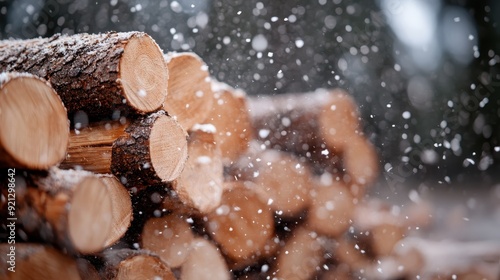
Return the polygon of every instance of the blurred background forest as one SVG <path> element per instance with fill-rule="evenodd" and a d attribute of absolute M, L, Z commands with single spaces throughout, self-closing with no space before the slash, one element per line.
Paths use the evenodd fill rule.
<path fill-rule="evenodd" d="M 500 183 L 500 1 L 432 0 L 288 0 L 270 1 L 216 0 L 112 0 L 100 1 L 78 0 L 0 0 L 0 39 L 44 37 L 59 33 L 71 33 L 139 30 L 150 34 L 164 51 L 193 51 L 203 58 L 215 78 L 252 95 L 274 94 L 311 91 L 317 88 L 343 87 L 352 94 L 360 106 L 365 132 L 378 149 L 383 170 L 382 183 L 396 188 L 400 185 L 418 185 L 424 183 L 445 188 L 472 183 L 490 188 Z"/>

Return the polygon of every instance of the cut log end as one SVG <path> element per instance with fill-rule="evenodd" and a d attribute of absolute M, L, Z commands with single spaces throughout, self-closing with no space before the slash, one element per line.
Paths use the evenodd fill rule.
<path fill-rule="evenodd" d="M 181 173 L 187 159 L 187 144 L 186 133 L 180 125 L 173 118 L 163 115 L 156 120 L 154 125 L 151 130 L 150 140 L 149 138 L 151 160 L 153 167 L 160 179 L 165 182 L 169 182 L 177 178 Z"/>
<path fill-rule="evenodd" d="M 141 236 L 141 247 L 157 254 L 169 267 L 174 268 L 181 266 L 189 256 L 191 248 L 191 243 L 194 237 L 191 231 L 190 225 L 182 218 L 174 214 L 168 216 L 157 218 L 152 218 L 148 220 L 144 226 Z"/>
<path fill-rule="evenodd" d="M 91 253 L 101 251 L 111 231 L 112 223 L 112 203 L 110 196 L 104 183 L 96 177 L 87 177 L 79 183 L 73 195 L 71 207 L 68 216 L 69 235 L 72 242 L 77 250 L 82 253 Z"/>
<path fill-rule="evenodd" d="M 144 255 L 137 255 L 122 261 L 119 265 L 117 273 L 115 279 L 162 279 L 173 280 L 175 279 L 174 275 L 170 269 L 158 258 L 154 256 L 148 255 L 142 254 Z"/>
<path fill-rule="evenodd" d="M 2 74 L 3 78 L 0 82 L 0 128 L 0 150 L 4 149 L 4 153 L 0 152 L 0 162 L 5 162 L 11 167 L 18 166 L 33 169 L 45 169 L 63 160 L 65 155 L 69 137 L 69 125 L 66 110 L 61 100 L 52 88 L 44 81 L 37 77 L 26 74 Z M 4 157 L 9 158 L 4 161 Z"/>
<path fill-rule="evenodd" d="M 125 46 L 123 55 L 120 61 L 120 79 L 123 86 L 125 96 L 129 105 L 141 112 L 151 112 L 161 107 L 167 94 L 168 80 L 168 70 L 163 61 L 163 54 L 158 46 L 151 37 L 145 34 L 140 33 L 130 38 Z"/>
<path fill-rule="evenodd" d="M 186 130 L 190 130 L 196 123 L 200 123 L 206 119 L 212 107 L 213 101 L 213 95 L 209 75 L 208 68 L 201 58 L 192 53 L 168 53 L 165 58 L 169 72 L 168 94 L 164 104 L 164 108 L 171 116 L 175 117 Z"/>
<path fill-rule="evenodd" d="M 181 268 L 181 275 L 180 279 L 189 280 L 205 279 L 209 274 L 211 279 L 227 280 L 231 278 L 226 264 L 220 252 L 216 246 L 203 238 L 199 237 L 192 241 L 192 250 L 188 258 Z"/>

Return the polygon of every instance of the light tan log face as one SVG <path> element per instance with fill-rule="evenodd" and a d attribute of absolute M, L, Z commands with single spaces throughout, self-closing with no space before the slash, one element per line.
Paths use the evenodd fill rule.
<path fill-rule="evenodd" d="M 216 140 L 221 148 L 223 161 L 225 165 L 229 165 L 233 162 L 240 156 L 245 153 L 253 136 L 253 132 L 248 111 L 246 94 L 240 90 L 236 90 L 224 84 L 213 81 L 212 84 L 212 89 L 214 93 L 214 103 L 210 112 L 204 123 L 209 123 L 215 126 L 217 131 L 216 136 Z"/>
<path fill-rule="evenodd" d="M 165 55 L 165 59 L 169 72 L 168 95 L 162 107 L 179 122 L 184 129 L 189 130 L 197 123 L 202 123 L 207 117 L 212 108 L 214 100 L 211 85 L 208 68 L 198 55 L 192 53 L 169 53 Z"/>
<path fill-rule="evenodd" d="M 264 202 L 260 201 L 257 195 L 251 189 L 247 189 L 241 182 L 230 183 L 237 185 L 230 188 L 224 192 L 221 204 L 216 210 L 207 215 L 207 231 L 221 247 L 222 251 L 233 260 L 244 260 L 251 257 L 254 253 L 263 249 L 267 241 L 274 233 L 274 222 L 272 213 Z"/>
<path fill-rule="evenodd" d="M 141 242 L 142 248 L 149 250 L 157 254 L 169 267 L 174 268 L 181 266 L 185 262 L 189 255 L 191 250 L 191 243 L 194 237 L 190 226 L 184 218 L 180 217 L 175 214 L 162 217 L 149 219 L 144 226 L 141 236 Z"/>
<path fill-rule="evenodd" d="M 226 280 L 232 279 L 228 268 L 218 248 L 212 243 L 202 238 L 198 237 L 192 241 L 191 245 L 192 249 L 187 261 L 183 265 L 181 269 L 181 280 L 195 280 L 207 278 L 209 274 L 211 279 Z"/>
<path fill-rule="evenodd" d="M 64 158 L 68 144 L 69 134 L 69 123 L 66 111 L 60 98 L 47 82 L 35 76 L 23 73 L 1 73 L 0 78 L 0 132 L 0 166 L 34 169 L 45 169 L 58 163 Z"/>

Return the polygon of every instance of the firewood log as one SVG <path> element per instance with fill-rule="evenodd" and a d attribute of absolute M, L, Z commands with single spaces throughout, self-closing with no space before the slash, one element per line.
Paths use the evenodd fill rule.
<path fill-rule="evenodd" d="M 312 174 L 307 166 L 301 162 L 294 155 L 280 151 L 270 149 L 262 151 L 259 146 L 252 145 L 251 152 L 240 158 L 232 167 L 230 173 L 239 180 L 250 181 L 255 182 L 255 191 L 263 201 L 267 203 L 268 207 L 280 215 L 289 217 L 297 215 L 310 206 L 310 195 Z"/>
<path fill-rule="evenodd" d="M 202 123 L 207 117 L 212 108 L 213 100 L 213 94 L 209 75 L 208 68 L 199 56 L 193 53 L 166 53 L 165 60 L 169 71 L 168 84 L 168 94 L 164 103 L 163 108 L 180 123 L 183 128 L 188 131 L 197 123 Z"/>
<path fill-rule="evenodd" d="M 170 268 L 156 255 L 147 251 L 126 249 L 108 249 L 102 253 L 105 262 L 105 266 L 100 272 L 102 279 L 115 279 L 119 280 L 126 279 L 155 279 L 174 280 L 176 279 Z"/>
<path fill-rule="evenodd" d="M 223 193 L 221 204 L 218 208 L 206 215 L 206 230 L 209 234 L 219 245 L 223 253 L 230 259 L 235 262 L 244 261 L 250 258 L 257 252 L 263 251 L 268 239 L 274 235 L 274 222 L 273 215 L 266 203 L 262 202 L 252 189 L 252 187 L 247 187 L 250 182 L 246 182 L 247 186 L 242 182 L 228 182 L 225 184 L 233 184 Z"/>
<path fill-rule="evenodd" d="M 87 254 L 98 252 L 114 243 L 124 235 L 129 226 L 132 215 L 131 201 L 128 192 L 124 191 L 124 187 L 114 177 L 106 176 L 98 176 L 86 171 L 62 170 L 51 168 L 47 174 L 31 174 L 26 177 L 16 177 L 16 196 L 17 220 L 30 241 L 30 236 L 64 249 L 68 252 L 74 254 L 78 253 Z"/>
<path fill-rule="evenodd" d="M 91 116 L 111 116 L 114 111 L 129 108 L 140 113 L 145 113 L 155 111 L 161 107 L 167 94 L 168 78 L 168 71 L 163 58 L 163 52 L 149 35 L 139 32 L 132 32 L 122 33 L 110 32 L 101 34 L 85 34 L 65 35 L 57 34 L 48 38 L 40 38 L 25 40 L 6 40 L 0 41 L 0 71 L 11 71 L 28 72 L 48 80 L 59 95 L 70 113 L 82 111 Z"/>
<path fill-rule="evenodd" d="M 306 223 L 307 227 L 315 231 L 320 234 L 335 237 L 339 236 L 345 232 L 351 225 L 355 209 L 354 199 L 350 193 L 348 188 L 343 183 L 334 181 L 327 184 L 323 184 L 320 182 L 315 182 L 314 187 L 310 192 L 311 200 L 311 205 L 309 209 Z"/>
<path fill-rule="evenodd" d="M 40 244 L 24 243 L 18 243 L 14 245 L 4 243 L 0 245 L 0 260 L 2 264 L 0 267 L 0 279 L 13 280 L 25 280 L 48 279 L 60 279 L 77 280 L 82 279 L 79 273 L 75 259 L 72 258 L 49 246 Z M 15 271 L 9 271 L 8 267 L 14 267 Z M 11 255 L 16 256 L 11 260 Z"/>
<path fill-rule="evenodd" d="M 223 189 L 223 166 L 221 156 L 220 146 L 215 140 L 215 129 L 212 125 L 208 124 L 201 125 L 197 124 L 192 129 L 189 135 L 188 144 L 188 151 L 189 157 L 180 175 L 176 180 L 172 182 L 172 187 L 176 192 L 182 207 L 177 208 L 194 215 L 196 211 L 199 214 L 208 213 L 212 211 L 220 205 Z M 164 205 L 166 209 L 174 210 L 172 197 L 166 197 Z"/>
<path fill-rule="evenodd" d="M 288 94 L 248 99 L 248 105 L 254 133 L 256 138 L 260 140 L 268 147 L 294 153 L 306 159 L 312 163 L 316 172 L 321 173 L 326 171 L 339 176 L 353 187 L 353 194 L 360 198 L 363 194 L 364 187 L 373 183 L 378 172 L 377 157 L 373 147 L 364 140 L 359 121 L 359 115 L 355 103 L 347 93 L 340 89 L 332 90 L 321 89 L 314 92 L 305 94 Z"/>
<path fill-rule="evenodd" d="M 289 279 L 305 280 L 310 279 L 321 269 L 320 267 L 324 262 L 325 260 L 323 256 L 325 251 L 324 247 L 325 239 L 319 236 L 313 231 L 312 231 L 302 227 L 295 230 L 291 238 L 286 243 L 284 247 L 280 249 L 280 252 L 277 258 L 277 265 L 275 269 L 275 278 L 280 280 Z"/>
<path fill-rule="evenodd" d="M 174 214 L 173 214 L 157 218 L 151 218 L 145 223 L 140 237 L 141 241 L 141 248 L 149 250 L 159 256 L 169 267 L 174 268 L 180 267 L 185 262 L 189 255 L 191 250 L 191 243 L 194 238 L 190 225 L 185 218 Z"/>
<path fill-rule="evenodd" d="M 210 242 L 202 238 L 198 237 L 193 240 L 191 244 L 192 249 L 186 261 L 181 268 L 180 279 L 183 280 L 214 279 L 223 280 L 227 280 L 231 279 L 229 270 L 218 248 Z"/>
<path fill-rule="evenodd" d="M 62 161 L 65 155 L 69 137 L 69 123 L 66 110 L 60 98 L 46 81 L 32 75 L 23 73 L 0 73 L 0 80 L 0 135 L 0 166 L 12 168 L 37 169 L 46 169 Z"/>
<path fill-rule="evenodd" d="M 140 117 L 129 124 L 127 121 L 105 122 L 94 123 L 86 128 L 71 131 L 68 153 L 60 168 L 80 168 L 101 173 L 112 173 L 118 177 L 126 187 L 141 189 L 147 186 L 171 181 L 179 176 L 187 159 L 187 135 L 180 125 L 172 118 L 166 115 L 164 111 L 159 111 L 147 116 Z"/>
<path fill-rule="evenodd" d="M 212 90 L 214 93 L 214 102 L 210 112 L 204 123 L 209 123 L 214 125 L 217 131 L 216 140 L 221 149 L 224 164 L 229 165 L 245 152 L 248 148 L 249 143 L 253 136 L 252 129 L 248 113 L 246 94 L 240 90 L 236 90 L 227 85 L 218 82 L 212 81 Z"/>

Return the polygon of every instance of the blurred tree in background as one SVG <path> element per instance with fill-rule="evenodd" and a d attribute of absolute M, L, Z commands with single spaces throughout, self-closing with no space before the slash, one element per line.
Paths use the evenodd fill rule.
<path fill-rule="evenodd" d="M 480 180 L 487 187 L 500 178 L 500 98 L 500 4 L 495 1 L 434 0 L 379 0 L 363 1 L 341 0 L 295 0 L 263 1 L 223 0 L 204 1 L 200 0 L 115 0 L 99 1 L 77 0 L 0 0 L 0 38 L 29 38 L 57 33 L 68 33 L 140 30 L 149 33 L 165 51 L 194 51 L 205 60 L 215 78 L 254 95 L 310 91 L 320 87 L 341 87 L 347 89 L 359 103 L 366 133 L 379 149 L 385 178 L 390 185 L 426 182 L 452 184 Z"/>

